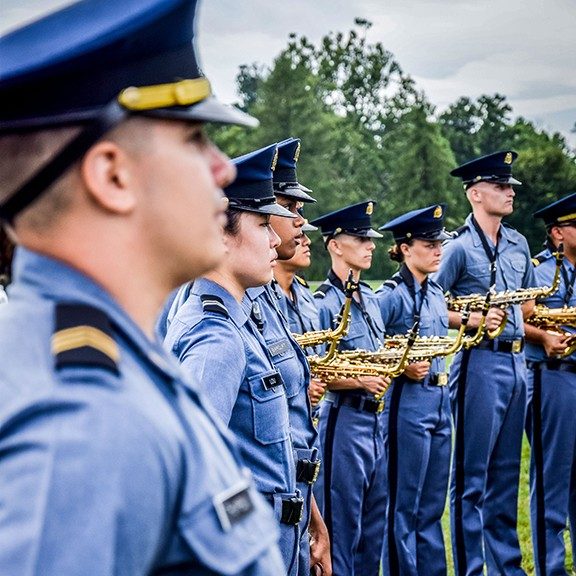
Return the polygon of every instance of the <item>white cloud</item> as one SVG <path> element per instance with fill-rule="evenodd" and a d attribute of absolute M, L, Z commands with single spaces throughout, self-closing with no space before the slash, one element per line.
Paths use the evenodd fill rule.
<path fill-rule="evenodd" d="M 348 31 L 357 16 L 374 22 L 368 37 L 371 42 L 379 41 L 394 54 L 405 71 L 413 76 L 434 104 L 442 108 L 462 96 L 476 97 L 482 94 L 502 93 L 506 96 L 516 115 L 523 115 L 547 129 L 561 130 L 576 147 L 576 135 L 569 132 L 576 119 L 576 33 L 576 3 L 572 0 L 371 0 L 293 0 L 286 2 L 275 0 L 204 0 L 199 4 L 198 41 L 201 63 L 220 97 L 228 102 L 236 100 L 234 81 L 239 65 L 255 62 L 269 64 L 286 44 L 289 33 L 295 32 L 317 42 L 328 31 Z M 66 4 L 70 0 L 2 0 L 2 21 L 0 28 L 4 30 L 40 11 Z"/>

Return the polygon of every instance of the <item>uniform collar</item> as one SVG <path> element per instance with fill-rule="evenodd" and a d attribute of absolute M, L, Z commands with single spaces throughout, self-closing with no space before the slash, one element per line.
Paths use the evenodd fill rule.
<path fill-rule="evenodd" d="M 502 245 L 510 243 L 517 244 L 518 242 L 517 238 L 511 233 L 511 229 L 501 223 L 500 228 L 500 237 L 501 241 L 504 241 Z M 465 222 L 472 235 L 473 243 L 475 247 L 481 246 L 482 242 L 472 222 L 472 214 L 469 214 Z"/>
<path fill-rule="evenodd" d="M 241 305 L 235 299 L 230 292 L 214 281 L 204 278 L 199 278 L 194 283 L 191 292 L 198 296 L 205 294 L 216 296 L 221 299 L 228 312 L 230 317 L 237 326 L 241 326 L 249 320 Z"/>
<path fill-rule="evenodd" d="M 80 303 L 94 307 L 105 313 L 114 327 L 126 337 L 142 356 L 148 359 L 155 367 L 173 378 L 181 378 L 179 364 L 167 354 L 159 342 L 151 341 L 140 328 L 108 292 L 90 278 L 79 271 L 60 261 L 18 246 L 14 262 L 14 285 L 16 289 L 21 285 L 32 289 L 43 297 L 56 302 Z"/>

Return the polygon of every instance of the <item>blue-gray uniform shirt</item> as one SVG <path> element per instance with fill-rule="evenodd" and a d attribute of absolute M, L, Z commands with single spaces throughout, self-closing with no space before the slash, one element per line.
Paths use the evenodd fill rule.
<path fill-rule="evenodd" d="M 0 310 L 0 571 L 7 575 L 140 576 L 161 573 L 179 574 L 278 575 L 283 563 L 273 545 L 279 535 L 269 507 L 259 496 L 241 464 L 235 442 L 203 403 L 194 386 L 184 387 L 182 371 L 158 344 L 152 343 L 103 288 L 77 271 L 50 258 L 18 248 L 10 300 Z M 251 511 L 245 496 L 235 501 L 234 494 L 245 487 L 255 509 Z M 89 313 L 77 305 L 91 306 Z M 90 325 L 97 319 L 100 328 Z"/>
<path fill-rule="evenodd" d="M 291 292 L 292 298 L 288 298 L 284 293 L 278 283 L 273 283 L 272 286 L 278 299 L 278 304 L 287 319 L 291 333 L 294 334 L 303 334 L 307 332 L 317 331 L 321 329 L 319 315 L 315 300 L 306 281 L 302 278 L 296 275 L 291 286 Z M 306 355 L 317 354 L 321 354 L 324 350 L 324 344 L 306 348 Z"/>
<path fill-rule="evenodd" d="M 247 464 L 253 472 L 259 491 L 266 494 L 295 492 L 296 477 L 288 416 L 288 405 L 285 389 L 266 349 L 266 343 L 252 326 L 241 306 L 228 291 L 212 281 L 202 278 L 195 281 L 188 296 L 170 320 L 165 344 L 179 360 L 185 371 L 192 372 L 224 423 L 237 435 Z M 203 306 L 202 298 L 208 295 L 220 300 L 220 306 Z"/>
<path fill-rule="evenodd" d="M 407 334 L 413 326 L 414 320 L 415 305 L 409 283 L 412 282 L 416 299 L 416 305 L 420 315 L 419 330 L 418 337 L 435 336 L 446 336 L 448 332 L 448 312 L 442 287 L 432 280 L 428 279 L 424 300 L 420 308 L 422 293 L 422 287 L 408 270 L 408 283 L 398 274 L 381 285 L 376 291 L 384 324 L 386 328 L 387 335 L 398 335 Z M 431 362 L 430 373 L 435 374 L 445 372 L 445 357 L 434 357 Z"/>
<path fill-rule="evenodd" d="M 371 351 L 377 350 L 382 344 L 384 336 L 384 329 L 377 297 L 368 284 L 360 281 L 358 291 L 361 300 L 361 304 L 354 299 L 351 306 L 349 327 L 347 335 L 339 342 L 339 350 L 350 350 L 363 349 Z M 340 312 L 345 300 L 345 294 L 343 284 L 331 269 L 327 279 L 319 287 L 314 296 L 317 302 L 322 329 L 333 329 L 340 323 Z"/>
<path fill-rule="evenodd" d="M 242 304 L 246 313 L 255 319 L 255 325 L 262 321 L 263 336 L 266 342 L 274 364 L 282 375 L 290 408 L 289 414 L 293 444 L 295 448 L 310 449 L 318 447 L 317 433 L 312 423 L 310 402 L 307 393 L 310 377 L 310 372 L 304 352 L 292 337 L 287 321 L 278 305 L 279 297 L 269 283 L 262 287 L 248 289 Z M 261 320 L 256 319 L 261 315 Z"/>
<path fill-rule="evenodd" d="M 456 237 L 446 242 L 439 271 L 431 275 L 432 279 L 453 296 L 476 294 L 485 295 L 490 288 L 490 262 L 485 252 L 480 238 L 472 223 L 470 214 Z M 527 240 L 517 231 L 504 224 L 500 228 L 501 237 L 498 243 L 498 253 L 496 265 L 496 292 L 535 287 L 536 283 Z M 524 336 L 524 329 L 520 305 L 513 305 L 507 309 L 508 319 L 500 339 L 514 339 Z M 491 250 L 495 249 L 488 238 Z"/>
<path fill-rule="evenodd" d="M 570 290 L 571 281 L 574 281 L 575 275 L 575 267 L 565 258 L 562 265 L 560 285 L 556 293 L 540 302 L 539 303 L 551 308 L 561 308 L 564 306 L 572 307 L 576 306 L 576 286 L 572 283 L 572 290 Z M 534 258 L 538 263 L 534 270 L 537 284 L 539 286 L 550 286 L 553 281 L 556 265 L 556 261 L 554 256 L 550 250 L 546 249 Z M 527 343 L 525 352 L 527 360 L 536 361 L 545 359 L 546 355 L 543 347 L 531 342 Z M 562 359 L 569 361 L 576 362 L 576 352 L 571 355 Z M 576 329 L 569 327 L 563 327 L 568 332 L 576 333 Z"/>

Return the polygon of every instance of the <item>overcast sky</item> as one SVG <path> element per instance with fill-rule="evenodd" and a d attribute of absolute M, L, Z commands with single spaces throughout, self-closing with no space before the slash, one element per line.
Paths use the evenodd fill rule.
<path fill-rule="evenodd" d="M 432 103 L 442 109 L 462 96 L 476 97 L 482 94 L 504 93 L 513 108 L 514 116 L 522 115 L 549 131 L 561 131 L 576 148 L 576 134 L 569 133 L 576 120 L 576 0 L 233 0 L 204 0 L 200 6 L 197 39 L 203 69 L 221 99 L 231 103 L 236 99 L 234 79 L 240 65 L 256 62 L 268 65 L 286 44 L 290 31 L 305 35 L 314 42 L 330 31 L 349 31 L 356 16 L 374 22 L 367 39 L 372 42 L 381 41 L 425 92 Z M 0 32 L 41 12 L 69 2 L 65 0 L 0 0 Z"/>

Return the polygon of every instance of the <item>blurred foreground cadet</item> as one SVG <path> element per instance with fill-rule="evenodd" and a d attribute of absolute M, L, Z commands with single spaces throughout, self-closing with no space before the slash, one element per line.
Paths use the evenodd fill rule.
<path fill-rule="evenodd" d="M 220 105 L 210 94 L 209 83 L 199 74 L 192 43 L 195 2 L 185 0 L 96 0 L 77 3 L 0 39 L 0 95 L 5 105 L 0 113 L 0 216 L 18 243 L 10 300 L 0 311 L 0 572 L 7 575 L 126 576 L 193 574 L 259 575 L 276 576 L 284 570 L 276 544 L 278 529 L 268 506 L 256 491 L 232 437 L 211 415 L 193 382 L 184 385 L 179 367 L 152 338 L 155 317 L 170 289 L 215 267 L 224 255 L 222 188 L 234 178 L 233 165 L 205 137 L 201 124 L 206 121 L 252 124 L 251 118 Z"/>

